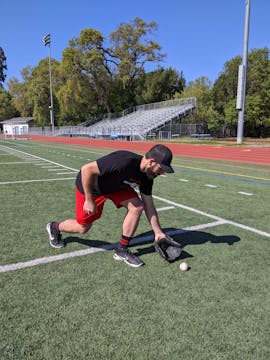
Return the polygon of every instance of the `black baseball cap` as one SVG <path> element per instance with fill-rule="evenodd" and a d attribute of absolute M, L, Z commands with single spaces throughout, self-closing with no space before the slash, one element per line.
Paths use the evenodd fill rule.
<path fill-rule="evenodd" d="M 171 164 L 172 159 L 173 155 L 170 149 L 164 145 L 160 144 L 158 144 L 154 146 L 148 151 L 148 158 L 153 158 L 160 166 L 166 173 L 174 173 L 174 171 L 170 164 Z"/>

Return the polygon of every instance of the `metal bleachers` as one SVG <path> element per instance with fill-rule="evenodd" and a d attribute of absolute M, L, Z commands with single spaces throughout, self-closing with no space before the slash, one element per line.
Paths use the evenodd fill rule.
<path fill-rule="evenodd" d="M 78 126 L 60 128 L 56 135 L 61 136 L 59 135 L 87 136 L 97 138 L 122 138 L 132 140 L 144 140 L 148 134 L 161 128 L 171 122 L 189 114 L 196 106 L 196 98 L 185 98 L 138 106 L 131 112 L 122 116 L 110 118 L 108 117 L 89 126 L 85 123 Z"/>

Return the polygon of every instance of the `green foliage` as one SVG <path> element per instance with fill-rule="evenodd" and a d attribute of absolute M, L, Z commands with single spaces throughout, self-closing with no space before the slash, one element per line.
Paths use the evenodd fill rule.
<path fill-rule="evenodd" d="M 152 103 L 156 102 L 169 100 L 173 98 L 175 93 L 180 93 L 183 91 L 185 84 L 185 80 L 182 73 L 180 74 L 175 70 L 171 68 L 165 69 L 161 68 L 161 69 L 144 74 L 140 77 L 137 84 L 136 93 L 137 94 L 136 98 L 138 104 Z"/>
<path fill-rule="evenodd" d="M 79 38 L 75 38 L 71 41 L 69 48 L 65 49 L 63 53 L 63 70 L 68 73 L 67 78 L 71 78 L 81 76 L 83 75 L 88 81 L 89 90 L 96 96 L 100 105 L 105 107 L 108 112 L 110 112 L 110 107 L 107 100 L 112 81 L 112 74 L 108 62 L 107 55 L 108 51 L 103 46 L 103 42 L 104 40 L 100 32 L 92 29 L 85 29 L 81 31 Z"/>
<path fill-rule="evenodd" d="M 85 76 L 78 75 L 71 78 L 66 81 L 59 89 L 56 95 L 59 103 L 59 109 L 61 116 L 59 120 L 59 125 L 66 124 L 75 125 L 84 121 L 91 118 L 94 114 L 98 112 L 97 107 L 96 109 L 97 100 L 95 97 L 94 93 L 88 90 L 88 81 Z"/>
<path fill-rule="evenodd" d="M 31 100 L 30 103 L 27 97 L 27 93 L 28 83 L 26 82 L 20 82 L 15 78 L 11 78 L 8 84 L 9 90 L 9 91 L 12 97 L 12 102 L 13 106 L 17 109 L 21 116 L 32 116 L 33 112 L 33 105 Z"/>
<path fill-rule="evenodd" d="M 263 49 L 253 49 L 248 56 L 245 111 L 244 115 L 245 119 L 245 136 L 251 136 L 260 137 L 269 136 L 270 102 L 270 70 L 269 49 L 265 48 Z M 241 61 L 241 57 L 237 57 L 225 63 L 224 69 L 215 83 L 213 87 L 212 98 L 214 108 L 220 115 L 225 117 L 225 121 L 228 126 L 233 126 L 236 130 L 238 113 L 236 109 L 237 84 L 238 80 L 238 68 Z"/>
<path fill-rule="evenodd" d="M 196 107 L 195 111 L 182 121 L 189 123 L 194 123 L 202 125 L 206 131 L 211 131 L 211 133 L 216 133 L 222 124 L 222 118 L 218 112 L 213 108 L 212 101 L 212 84 L 210 80 L 205 77 L 201 77 L 190 83 L 186 86 L 181 94 L 176 94 L 175 98 L 179 98 L 196 97 Z"/>
<path fill-rule="evenodd" d="M 159 44 L 151 40 L 148 40 L 147 36 L 157 30 L 158 26 L 154 21 L 147 23 L 138 17 L 136 17 L 130 24 L 120 24 L 116 30 L 110 34 L 110 40 L 112 44 L 110 52 L 116 63 L 118 68 L 117 75 L 122 81 L 124 85 L 136 78 L 141 74 L 144 73 L 144 67 L 147 62 L 160 61 L 164 58 L 165 55 L 160 53 L 161 47 Z"/>
<path fill-rule="evenodd" d="M 234 163 L 192 158 L 174 157 L 175 174 L 155 179 L 155 195 L 184 206 L 184 210 L 177 207 L 159 212 L 160 221 L 166 230 L 197 226 L 196 230 L 185 232 L 173 237 L 185 247 L 181 259 L 171 264 L 163 262 L 153 249 L 152 241 L 134 246 L 130 249 L 142 258 L 146 265 L 137 270 L 112 259 L 113 251 L 103 251 L 3 273 L 0 277 L 1 329 L 0 358 L 4 360 L 13 359 L 42 360 L 48 359 L 105 360 L 176 360 L 180 359 L 207 360 L 266 360 L 270 358 L 269 339 L 270 305 L 269 300 L 269 238 L 248 230 L 249 226 L 269 233 L 269 166 Z M 102 245 L 116 243 L 121 235 L 121 224 L 126 212 L 122 209 L 116 210 L 110 201 L 106 202 L 103 215 L 87 234 L 66 235 L 68 246 L 60 250 L 51 249 L 45 227 L 46 222 L 74 216 L 74 179 L 77 173 L 66 175 L 67 181 L 45 181 L 49 179 L 66 177 L 59 174 L 50 172 L 43 166 L 31 161 L 29 156 L 22 166 L 23 159 L 3 151 L 3 145 L 77 169 L 89 158 L 93 159 L 106 153 L 106 149 L 40 143 L 29 141 L 22 146 L 16 141 L 8 145 L 2 140 L 2 148 L 0 181 L 18 181 L 1 185 L 0 199 L 1 205 L 1 266 L 61 255 L 71 255 L 74 251 L 99 250 Z M 141 237 L 150 234 L 146 217 L 142 217 L 137 234 Z M 187 261 L 191 268 L 187 273 L 179 272 L 180 261 Z M 235 223 L 218 223 L 208 215 L 220 216 Z M 166 203 L 156 200 L 156 208 L 164 207 Z M 239 190 L 254 194 L 250 196 L 240 195 Z M 32 179 L 41 181 L 30 183 L 19 181 Z M 218 188 L 206 187 L 210 182 Z M 183 178 L 189 181 L 178 182 Z M 191 212 L 195 208 L 199 213 Z"/>
<path fill-rule="evenodd" d="M 15 108 L 12 104 L 12 99 L 9 93 L 6 91 L 1 87 L 0 88 L 0 121 L 10 119 L 8 118 L 16 117 L 18 114 L 17 110 Z"/>
<path fill-rule="evenodd" d="M 5 72 L 6 69 L 7 71 L 6 57 L 4 53 L 4 51 L 2 47 L 0 47 L 0 80 L 0 85 L 2 85 L 1 83 L 3 83 L 4 82 L 6 77 Z"/>

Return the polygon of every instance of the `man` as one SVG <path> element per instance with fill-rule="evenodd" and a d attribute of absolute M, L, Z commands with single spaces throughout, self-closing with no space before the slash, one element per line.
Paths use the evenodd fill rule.
<path fill-rule="evenodd" d="M 60 248 L 66 246 L 61 233 L 86 233 L 91 227 L 93 222 L 101 217 L 105 200 L 111 199 L 117 208 L 125 207 L 127 212 L 122 225 L 122 234 L 117 248 L 113 256 L 115 260 L 120 260 L 133 267 L 138 267 L 144 264 L 141 259 L 128 250 L 128 246 L 137 228 L 141 214 L 144 210 L 155 236 L 155 241 L 157 241 L 165 236 L 161 228 L 156 210 L 153 202 L 152 193 L 153 179 L 159 175 L 166 173 L 173 173 L 174 171 L 171 166 L 172 156 L 172 152 L 164 145 L 159 144 L 154 146 L 143 156 L 134 153 L 129 151 L 116 151 L 84 165 L 79 172 L 76 179 L 76 219 L 70 219 L 60 222 L 51 222 L 47 224 L 47 230 L 49 237 L 51 246 L 55 248 Z M 134 188 L 138 184 L 140 192 L 140 198 Z"/>

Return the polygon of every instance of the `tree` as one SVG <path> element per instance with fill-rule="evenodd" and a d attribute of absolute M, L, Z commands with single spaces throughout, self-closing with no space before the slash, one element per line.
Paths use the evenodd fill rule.
<path fill-rule="evenodd" d="M 265 48 L 263 49 L 254 49 L 248 54 L 247 71 L 246 92 L 244 136 L 269 136 L 270 106 L 270 71 L 269 50 Z M 238 56 L 225 63 L 224 69 L 215 83 L 213 87 L 213 96 L 212 96 L 214 108 L 224 119 L 223 121 L 228 127 L 232 128 L 236 132 L 238 116 L 236 108 L 237 87 L 238 79 L 238 68 L 242 58 Z"/>
<path fill-rule="evenodd" d="M 175 70 L 171 68 L 165 69 L 161 68 L 161 69 L 144 74 L 139 77 L 137 84 L 136 90 L 136 94 L 137 103 L 140 104 L 150 103 L 164 101 L 172 99 L 176 92 L 180 94 L 183 90 L 185 85 L 185 81 L 182 71 L 180 74 Z"/>
<path fill-rule="evenodd" d="M 0 121 L 5 120 L 6 120 L 13 117 L 18 116 L 18 113 L 14 106 L 12 104 L 12 100 L 10 94 L 1 87 L 0 88 Z"/>
<path fill-rule="evenodd" d="M 110 91 L 112 80 L 112 74 L 107 57 L 108 51 L 103 46 L 104 39 L 99 31 L 92 29 L 85 29 L 80 32 L 80 36 L 70 41 L 69 48 L 65 49 L 63 53 L 63 69 L 66 74 L 66 79 L 78 78 L 79 75 L 86 77 L 88 81 L 90 91 L 95 92 L 99 103 L 106 108 L 107 112 L 110 112 L 110 107 L 107 100 L 109 89 Z"/>
<path fill-rule="evenodd" d="M 155 42 L 147 39 L 147 35 L 151 34 L 155 30 L 157 26 L 155 22 L 146 23 L 141 18 L 136 18 L 129 24 L 121 24 L 115 31 L 111 33 L 109 39 L 112 46 L 105 46 L 106 40 L 99 31 L 92 29 L 85 29 L 80 32 L 80 36 L 71 40 L 68 48 L 63 51 L 63 67 L 68 75 L 67 78 L 75 77 L 79 74 L 84 75 L 88 79 L 90 91 L 95 93 L 100 106 L 109 113 L 131 106 L 136 105 L 135 100 L 136 81 L 140 75 L 144 73 L 144 67 L 147 62 L 159 61 L 165 56 L 160 53 L 160 46 Z"/>
<path fill-rule="evenodd" d="M 201 77 L 191 82 L 186 86 L 181 94 L 176 94 L 174 98 L 183 98 L 196 97 L 196 107 L 195 111 L 186 118 L 185 121 L 202 125 L 207 129 L 207 125 L 212 123 L 211 119 L 217 118 L 218 114 L 213 108 L 212 103 L 212 84 L 210 80 L 206 77 Z"/>
<path fill-rule="evenodd" d="M 5 56 L 4 51 L 1 46 L 0 48 L 0 85 L 2 85 L 1 83 L 4 83 L 6 77 L 5 72 L 5 70 L 7 70 L 6 60 L 6 56 Z"/>
<path fill-rule="evenodd" d="M 26 66 L 28 67 L 23 68 L 21 72 L 21 76 L 23 80 L 21 83 L 17 78 L 13 77 L 9 80 L 8 85 L 9 93 L 11 94 L 12 98 L 12 102 L 13 106 L 17 109 L 21 116 L 26 116 L 24 117 L 32 116 L 33 110 L 33 105 L 31 101 L 29 104 L 29 100 L 27 96 L 27 87 L 33 70 L 31 66 Z"/>
<path fill-rule="evenodd" d="M 123 24 L 125 23 L 120 24 L 116 30 L 110 34 L 110 40 L 112 44 L 109 50 L 112 60 L 117 67 L 117 75 L 123 83 L 124 88 L 131 82 L 145 71 L 145 64 L 148 62 L 160 62 L 166 55 L 160 53 L 161 47 L 159 44 L 151 40 L 148 40 L 147 36 L 158 29 L 157 23 L 153 21 L 147 23 L 137 16 L 131 23 Z"/>
<path fill-rule="evenodd" d="M 221 73 L 218 78 L 215 82 L 213 86 L 212 97 L 214 109 L 220 113 L 220 115 L 224 115 L 224 109 L 225 105 L 231 101 L 231 100 L 236 99 L 237 94 L 238 78 L 238 69 L 241 62 L 241 57 L 237 56 L 231 60 L 226 62 Z"/>
<path fill-rule="evenodd" d="M 90 119 L 95 116 L 99 112 L 98 103 L 97 99 L 94 93 L 90 91 L 88 81 L 86 77 L 82 75 L 78 75 L 77 77 L 69 78 L 59 89 L 56 95 L 58 100 L 60 113 L 59 120 L 59 125 L 64 124 L 76 125 Z"/>
<path fill-rule="evenodd" d="M 264 48 L 262 49 L 253 49 L 248 58 L 247 88 L 246 104 L 245 109 L 245 133 L 249 133 L 250 136 L 261 137 L 270 136 L 270 70 L 269 49 Z"/>
<path fill-rule="evenodd" d="M 50 125 L 50 113 L 49 109 L 50 103 L 50 90 L 49 75 L 48 58 L 47 58 L 40 61 L 37 67 L 34 68 L 28 82 L 27 87 L 27 97 L 28 101 L 33 107 L 33 116 L 35 120 L 35 124 L 41 126 Z M 57 125 L 59 116 L 58 103 L 56 95 L 58 84 L 58 69 L 59 63 L 55 59 L 51 59 L 52 83 L 53 93 L 54 115 L 54 123 L 56 127 Z"/>
<path fill-rule="evenodd" d="M 116 30 L 110 34 L 110 40 L 112 45 L 109 49 L 109 53 L 111 56 L 111 60 L 116 67 L 116 78 L 122 83 L 123 89 L 126 93 L 125 96 L 127 103 L 131 106 L 136 105 L 136 85 L 138 78 L 145 73 L 145 65 L 150 62 L 159 63 L 167 55 L 161 53 L 161 46 L 156 42 L 148 38 L 151 35 L 159 28 L 156 22 L 152 21 L 148 23 L 136 16 L 130 23 L 120 24 Z M 124 103 L 122 107 L 127 107 Z"/>
<path fill-rule="evenodd" d="M 28 66 L 21 71 L 21 75 L 23 79 L 23 82 L 19 82 L 15 77 L 11 79 L 8 84 L 9 90 L 13 98 L 13 104 L 22 116 L 33 116 L 35 120 L 35 125 L 38 126 L 50 125 L 50 119 L 49 109 L 50 101 L 49 76 L 48 61 L 46 59 L 40 61 L 38 65 L 33 69 Z M 57 72 L 58 62 L 53 59 L 51 61 L 52 71 L 55 75 L 53 78 L 53 86 L 57 81 Z M 54 95 L 54 105 L 57 121 L 57 111 L 58 105 L 56 97 Z"/>

